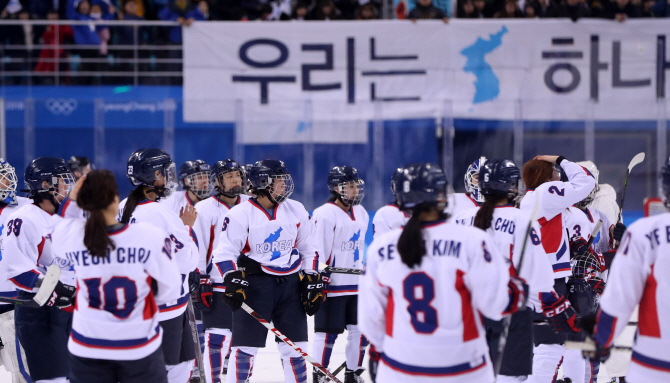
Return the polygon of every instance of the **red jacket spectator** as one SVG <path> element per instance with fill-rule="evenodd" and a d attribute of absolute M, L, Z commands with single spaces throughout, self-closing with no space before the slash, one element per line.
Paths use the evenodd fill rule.
<path fill-rule="evenodd" d="M 40 72 L 54 72 L 57 64 L 55 59 L 62 57 L 64 50 L 61 48 L 66 37 L 72 39 L 73 37 L 73 32 L 69 25 L 49 25 L 42 36 L 44 46 L 45 45 L 56 45 L 56 36 L 58 36 L 58 43 L 59 47 L 55 49 L 52 47 L 45 47 L 41 50 L 38 62 L 35 68 L 35 71 Z"/>

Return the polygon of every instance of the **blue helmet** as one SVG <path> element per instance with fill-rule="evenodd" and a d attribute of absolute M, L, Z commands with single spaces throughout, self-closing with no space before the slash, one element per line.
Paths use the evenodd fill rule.
<path fill-rule="evenodd" d="M 397 168 L 393 173 L 391 179 L 391 189 L 394 196 L 395 197 L 396 197 L 397 187 L 397 183 L 399 178 L 403 171 L 403 168 Z"/>
<path fill-rule="evenodd" d="M 0 202 L 11 206 L 15 206 L 19 203 L 16 199 L 16 193 L 18 182 L 15 170 L 8 162 L 1 158 L 0 159 Z"/>
<path fill-rule="evenodd" d="M 179 170 L 179 184 L 183 189 L 192 191 L 198 198 L 202 199 L 207 198 L 210 194 L 210 185 L 209 180 L 210 166 L 202 160 L 197 160 L 193 161 L 187 161 L 183 164 L 181 166 Z"/>
<path fill-rule="evenodd" d="M 422 204 L 435 204 L 441 210 L 445 209 L 447 202 L 447 196 L 448 182 L 445 173 L 437 164 L 427 163 L 413 164 L 404 167 L 402 173 L 398 176 L 397 185 L 396 196 L 400 210 L 411 210 Z"/>
<path fill-rule="evenodd" d="M 660 174 L 661 182 L 662 195 L 666 208 L 670 206 L 669 200 L 670 202 L 670 157 L 664 165 L 661 170 Z"/>
<path fill-rule="evenodd" d="M 271 159 L 259 160 L 249 169 L 248 174 L 249 181 L 256 194 L 260 191 L 267 191 L 271 199 L 276 203 L 284 202 L 292 193 L 294 189 L 294 184 L 291 176 L 284 162 L 279 160 Z M 282 185 L 281 190 L 275 190 L 275 185 Z"/>
<path fill-rule="evenodd" d="M 176 168 L 169 154 L 162 149 L 154 148 L 150 149 L 140 149 L 134 152 L 129 158 L 127 164 L 127 175 L 132 185 L 137 186 L 150 186 L 155 188 L 157 196 L 162 197 L 170 196 L 176 187 Z M 160 187 L 153 185 L 157 178 L 156 171 L 161 176 L 165 178 L 165 185 Z"/>
<path fill-rule="evenodd" d="M 471 164 L 466 171 L 464 178 L 465 188 L 465 192 L 469 195 L 476 201 L 480 203 L 484 202 L 483 196 L 480 192 L 478 181 L 480 169 L 483 167 L 486 162 L 486 157 L 482 156 Z M 477 179 L 474 177 L 477 176 Z"/>
<path fill-rule="evenodd" d="M 510 160 L 503 159 L 501 160 L 488 160 L 480 170 L 478 180 L 478 187 L 482 195 L 503 196 L 507 196 L 512 199 L 517 196 L 519 189 L 519 181 L 521 178 L 521 173 L 518 167 Z"/>
<path fill-rule="evenodd" d="M 43 193 L 47 193 L 45 198 L 51 201 L 57 209 L 59 203 L 66 197 L 74 185 L 75 181 L 66 162 L 62 158 L 54 157 L 40 157 L 31 161 L 26 170 L 24 176 L 25 183 L 29 197 L 33 198 Z M 48 183 L 45 186 L 44 182 Z"/>
<path fill-rule="evenodd" d="M 73 174 L 76 172 L 80 173 L 78 177 L 80 177 L 87 173 L 86 170 L 91 170 L 96 168 L 92 163 L 88 157 L 82 156 L 71 156 L 68 161 L 68 165 L 70 170 Z"/>
<path fill-rule="evenodd" d="M 582 317 L 597 313 L 599 298 L 598 292 L 594 289 L 593 284 L 596 284 L 600 278 L 596 278 L 596 280 L 587 281 L 587 280 L 576 278 L 570 278 L 567 283 L 568 299 L 578 314 Z"/>
<path fill-rule="evenodd" d="M 237 162 L 231 159 L 227 159 L 222 161 L 217 161 L 212 167 L 210 173 L 210 182 L 213 188 L 225 196 L 231 198 L 244 193 L 244 186 L 246 179 L 244 168 Z M 227 190 L 225 189 L 224 182 L 224 175 L 237 170 L 241 178 L 241 182 L 240 186 L 235 186 Z"/>
<path fill-rule="evenodd" d="M 360 204 L 365 195 L 364 184 L 365 184 L 357 169 L 350 166 L 336 166 L 329 172 L 327 180 L 329 191 L 337 195 L 340 200 L 346 205 L 351 206 Z M 356 190 L 353 196 L 349 195 L 347 189 L 350 183 Z"/>

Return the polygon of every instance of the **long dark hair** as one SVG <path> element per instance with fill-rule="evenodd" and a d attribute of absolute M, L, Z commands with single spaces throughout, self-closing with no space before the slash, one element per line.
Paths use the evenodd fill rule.
<path fill-rule="evenodd" d="M 550 163 L 545 161 L 532 159 L 524 164 L 522 170 L 522 177 L 527 189 L 534 189 L 542 184 L 551 180 L 554 170 L 554 166 Z"/>
<path fill-rule="evenodd" d="M 406 224 L 398 241 L 397 248 L 402 260 L 408 267 L 412 268 L 416 265 L 421 265 L 422 258 L 426 253 L 422 231 L 422 226 L 419 217 L 422 212 L 426 212 L 435 208 L 435 204 L 419 204 L 412 211 L 412 216 Z"/>
<path fill-rule="evenodd" d="M 474 226 L 479 228 L 483 230 L 487 230 L 491 225 L 492 220 L 496 205 L 500 201 L 504 199 L 508 199 L 506 195 L 496 194 L 488 194 L 484 195 L 485 201 L 480 208 L 477 213 L 474 219 Z"/>
<path fill-rule="evenodd" d="M 128 224 L 132 215 L 139 202 L 145 199 L 144 186 L 140 185 L 131 192 L 127 198 L 122 215 L 121 222 Z"/>
<path fill-rule="evenodd" d="M 103 257 L 107 255 L 107 248 L 115 249 L 115 244 L 108 235 L 107 230 L 107 225 L 102 210 L 108 207 L 118 195 L 118 190 L 114 174 L 108 170 L 92 170 L 86 177 L 78 193 L 77 200 L 78 206 L 90 213 L 85 225 L 84 244 L 92 256 Z"/>

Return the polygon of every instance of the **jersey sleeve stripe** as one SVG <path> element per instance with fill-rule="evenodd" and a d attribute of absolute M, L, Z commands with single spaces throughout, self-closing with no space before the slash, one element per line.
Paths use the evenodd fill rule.
<path fill-rule="evenodd" d="M 616 327 L 617 318 L 612 316 L 608 314 L 601 308 L 597 315 L 596 326 L 594 330 L 594 340 L 599 344 L 605 347 L 609 346 L 613 340 L 614 334 Z"/>
<path fill-rule="evenodd" d="M 649 368 L 666 372 L 670 372 L 670 362 L 660 360 L 648 357 L 643 355 L 636 351 L 633 351 L 631 361 L 646 367 Z"/>
<path fill-rule="evenodd" d="M 65 213 L 71 202 L 71 201 L 69 198 L 69 196 L 66 196 L 64 200 L 59 204 L 59 208 L 57 214 L 58 215 L 61 217 L 65 217 Z"/>
<path fill-rule="evenodd" d="M 40 273 L 35 270 L 31 270 L 26 272 L 25 272 L 14 277 L 10 279 L 16 286 L 20 288 L 28 291 L 32 291 L 32 290 L 35 285 L 37 280 Z"/>
<path fill-rule="evenodd" d="M 392 359 L 382 352 L 382 360 L 386 365 L 395 370 L 409 375 L 434 377 L 441 376 L 453 376 L 471 372 L 486 366 L 486 358 L 483 354 L 481 357 L 481 362 L 473 367 L 470 362 L 444 367 L 428 367 L 408 365 Z"/>
<path fill-rule="evenodd" d="M 330 285 L 327 290 L 327 292 L 332 293 L 355 292 L 358 292 L 358 285 L 338 285 L 336 286 Z"/>
<path fill-rule="evenodd" d="M 114 349 L 118 350 L 123 349 L 133 349 L 142 347 L 158 339 L 161 339 L 161 330 L 160 325 L 157 325 L 155 329 L 155 335 L 150 338 L 129 339 L 119 340 L 110 340 L 86 337 L 73 329 L 71 331 L 71 339 L 76 343 L 86 347 L 108 349 Z"/>
<path fill-rule="evenodd" d="M 564 262 L 562 263 L 557 263 L 552 265 L 553 271 L 555 272 L 570 271 L 571 269 L 570 263 L 568 262 Z"/>
<path fill-rule="evenodd" d="M 159 306 L 159 310 L 161 313 L 166 312 L 173 311 L 179 309 L 183 307 L 187 304 L 189 298 L 189 294 L 188 293 L 183 296 L 177 300 L 177 302 L 173 305 L 168 304 L 164 304 Z"/>

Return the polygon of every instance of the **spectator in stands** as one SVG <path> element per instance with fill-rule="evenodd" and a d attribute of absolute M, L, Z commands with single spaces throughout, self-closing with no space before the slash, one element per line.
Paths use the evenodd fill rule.
<path fill-rule="evenodd" d="M 369 2 L 364 4 L 358 9 L 358 13 L 357 20 L 371 20 L 378 19 L 378 15 L 377 8 L 371 3 Z"/>
<path fill-rule="evenodd" d="M 475 11 L 475 15 L 477 15 L 477 18 L 491 18 L 492 16 L 492 12 L 488 9 L 490 8 L 486 2 L 485 0 L 474 0 L 473 5 L 474 3 Z"/>
<path fill-rule="evenodd" d="M 56 50 L 50 46 L 41 48 L 38 62 L 35 68 L 35 72 L 55 72 L 58 63 L 54 62 L 63 57 L 64 49 L 61 47 L 65 41 L 73 39 L 73 32 L 70 26 L 66 25 L 60 25 L 52 24 L 47 26 L 41 37 L 41 44 L 46 45 L 60 45 Z M 47 20 L 59 20 L 59 14 L 57 10 L 52 9 L 47 12 Z M 68 67 L 68 63 L 62 63 L 61 67 L 66 71 Z M 46 83 L 51 82 L 52 78 L 44 77 Z"/>
<path fill-rule="evenodd" d="M 670 0 L 657 0 L 655 4 L 652 6 L 652 10 L 656 18 L 657 17 L 670 17 Z"/>
<path fill-rule="evenodd" d="M 440 9 L 436 7 L 432 4 L 432 0 L 418 0 L 414 9 L 409 13 L 408 18 L 414 21 L 418 19 L 442 19 L 446 22 L 448 19 L 444 12 Z"/>
<path fill-rule="evenodd" d="M 520 18 L 524 16 L 519 7 L 516 0 L 506 0 L 504 7 L 494 15 L 494 18 Z"/>
<path fill-rule="evenodd" d="M 562 0 L 561 2 L 552 7 L 548 10 L 547 17 L 564 18 L 569 18 L 573 21 L 577 21 L 578 19 L 591 16 L 591 13 L 588 7 L 584 2 L 584 0 Z"/>
<path fill-rule="evenodd" d="M 340 19 L 339 11 L 332 0 L 321 0 L 317 5 L 313 12 L 312 20 L 335 20 Z"/>
<path fill-rule="evenodd" d="M 101 40 L 95 27 L 88 25 L 73 25 L 72 28 L 76 45 L 95 45 L 100 46 Z M 77 68 L 78 71 L 87 72 L 98 72 L 100 67 L 99 62 L 95 61 L 101 58 L 99 49 L 82 48 L 84 49 L 77 49 L 74 53 L 78 54 L 81 58 L 80 63 Z M 69 19 L 74 20 L 90 21 L 95 19 L 91 14 L 91 3 L 87 0 L 82 0 L 77 3 L 77 0 L 69 0 L 67 14 Z M 92 76 L 79 77 L 75 82 L 82 84 L 89 84 L 95 80 Z M 98 82 L 97 77 L 95 81 Z"/>
<path fill-rule="evenodd" d="M 292 13 L 291 19 L 296 20 L 305 20 L 307 19 L 308 11 L 308 6 L 306 3 L 302 2 L 298 2 Z"/>
<path fill-rule="evenodd" d="M 197 5 L 193 4 L 190 0 L 176 0 L 170 3 L 159 12 L 159 16 L 161 20 L 170 21 L 176 21 L 181 25 L 180 27 L 172 27 L 170 31 L 170 41 L 174 44 L 182 44 L 182 33 L 181 26 L 185 26 L 188 27 L 195 21 L 204 21 L 205 17 L 201 12 Z"/>
<path fill-rule="evenodd" d="M 653 7 L 655 3 L 655 0 L 643 0 L 641 8 L 641 17 L 648 18 L 656 17 L 655 16 L 653 11 Z"/>
<path fill-rule="evenodd" d="M 461 5 L 460 9 L 458 12 L 458 18 L 470 19 L 474 19 L 482 17 L 481 13 L 478 13 L 473 0 L 465 0 Z"/>
<path fill-rule="evenodd" d="M 615 0 L 611 1 L 606 9 L 607 18 L 616 20 L 622 22 L 629 18 L 636 18 L 640 17 L 640 10 L 632 4 L 631 5 L 630 0 Z"/>
<path fill-rule="evenodd" d="M 115 34 L 117 37 L 118 44 L 123 45 L 134 45 L 144 41 L 143 33 L 143 29 L 138 30 L 137 37 L 137 41 L 135 38 L 135 28 L 131 26 L 120 26 L 116 27 Z M 141 21 L 145 19 L 137 14 L 137 2 L 134 0 L 125 0 L 123 11 L 119 16 L 119 20 L 132 21 Z"/>
<path fill-rule="evenodd" d="M 108 7 L 108 12 L 104 13 L 100 4 L 94 3 L 90 6 L 90 11 L 89 15 L 91 19 L 96 21 L 103 20 L 111 20 L 115 18 L 115 10 L 114 6 L 110 4 Z M 96 32 L 97 32 L 101 42 L 100 47 L 100 55 L 107 55 L 107 50 L 108 42 L 111 37 L 110 31 L 108 26 L 100 25 L 96 25 Z"/>
<path fill-rule="evenodd" d="M 205 20 L 209 20 L 210 19 L 209 10 L 209 4 L 208 2 L 204 0 L 200 0 L 198 3 L 198 8 L 203 15 L 203 16 Z"/>
<path fill-rule="evenodd" d="M 540 5 L 537 1 L 533 0 L 529 1 L 525 1 L 527 2 L 524 4 L 524 14 L 525 18 L 538 18 L 539 16 Z"/>

